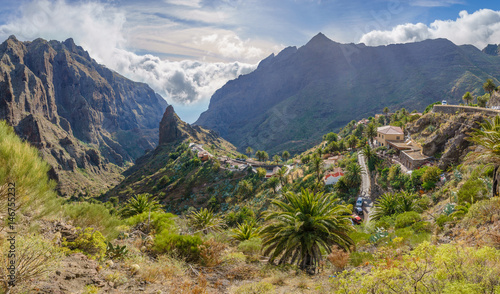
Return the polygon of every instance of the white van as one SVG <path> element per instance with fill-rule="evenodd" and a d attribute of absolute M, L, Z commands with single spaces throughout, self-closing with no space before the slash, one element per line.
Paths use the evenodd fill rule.
<path fill-rule="evenodd" d="M 443 105 L 447 105 L 447 101 L 446 100 L 442 100 L 441 104 Z"/>

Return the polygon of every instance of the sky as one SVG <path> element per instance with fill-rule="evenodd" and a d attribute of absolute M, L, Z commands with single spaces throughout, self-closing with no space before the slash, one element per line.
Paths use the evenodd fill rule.
<path fill-rule="evenodd" d="M 362 43 L 373 46 L 420 41 L 431 38 L 448 38 L 457 45 L 471 44 L 482 50 L 489 43 L 500 44 L 500 1 L 448 0 L 201 0 L 83 0 L 0 0 L 0 43 L 12 34 L 24 42 L 38 38 L 63 41 L 70 37 L 91 54 L 95 60 L 133 80 L 147 83 L 171 104 L 183 120 L 193 123 L 208 106 L 212 94 L 230 80 L 254 70 L 260 60 L 289 46 L 302 46 L 320 31 L 334 41 L 345 43 Z"/>

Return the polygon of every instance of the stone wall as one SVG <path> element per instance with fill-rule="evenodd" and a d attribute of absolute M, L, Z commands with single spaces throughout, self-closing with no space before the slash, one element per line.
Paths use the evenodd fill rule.
<path fill-rule="evenodd" d="M 433 108 L 432 112 L 437 113 L 455 114 L 458 113 L 482 113 L 487 115 L 492 116 L 500 115 L 500 110 L 497 110 L 479 107 L 462 106 L 456 105 L 434 105 Z"/>

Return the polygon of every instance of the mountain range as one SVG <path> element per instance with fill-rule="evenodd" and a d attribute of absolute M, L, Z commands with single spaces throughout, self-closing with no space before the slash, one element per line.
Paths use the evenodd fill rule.
<path fill-rule="evenodd" d="M 158 125 L 168 104 L 146 84 L 134 82 L 99 64 L 71 39 L 62 42 L 39 39 L 29 42 L 22 42 L 11 36 L 0 45 L 0 119 L 5 120 L 13 127 L 18 135 L 38 148 L 43 158 L 52 166 L 51 177 L 59 183 L 59 191 L 64 195 L 70 195 L 74 193 L 97 193 L 105 191 L 119 182 L 122 177 L 120 173 L 147 150 L 151 150 L 156 147 L 159 137 Z"/>
<path fill-rule="evenodd" d="M 421 111 L 429 104 L 444 99 L 451 103 L 458 104 L 466 90 L 478 95 L 483 93 L 482 85 L 487 78 L 492 78 L 497 84 L 500 77 L 500 57 L 482 52 L 472 45 L 458 46 L 446 39 L 425 40 L 421 42 L 372 47 L 361 44 L 340 44 L 319 33 L 301 48 L 289 47 L 262 60 L 255 71 L 228 82 L 212 96 L 208 110 L 201 114 L 195 124 L 217 131 L 241 151 L 249 146 L 256 150 L 264 150 L 273 153 L 285 150 L 300 152 L 320 141 L 323 134 L 337 130 L 351 120 L 376 115 L 386 106 L 392 109 L 404 107 L 411 111 L 415 109 Z"/>

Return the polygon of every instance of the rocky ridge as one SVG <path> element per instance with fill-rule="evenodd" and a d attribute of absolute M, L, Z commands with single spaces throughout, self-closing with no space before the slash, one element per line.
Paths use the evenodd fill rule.
<path fill-rule="evenodd" d="M 158 140 L 158 123 L 167 103 L 146 84 L 131 81 L 99 64 L 71 39 L 62 42 L 39 39 L 29 42 L 22 42 L 12 36 L 0 45 L 0 117 L 15 128 L 17 134 L 38 148 L 42 156 L 52 166 L 51 177 L 59 182 L 58 188 L 61 194 L 83 193 L 92 194 L 99 193 L 116 184 L 121 177 L 119 173 L 136 158 L 142 155 L 144 151 L 154 149 Z"/>

